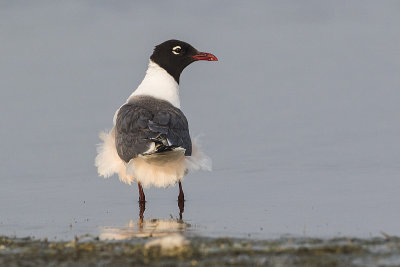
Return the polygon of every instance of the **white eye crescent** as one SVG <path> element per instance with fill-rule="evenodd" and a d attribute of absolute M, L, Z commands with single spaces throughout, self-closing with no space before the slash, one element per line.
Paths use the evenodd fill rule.
<path fill-rule="evenodd" d="M 181 51 L 181 49 L 182 51 L 181 46 L 176 46 L 172 48 L 172 53 L 175 53 L 173 54 L 178 55 Z"/>

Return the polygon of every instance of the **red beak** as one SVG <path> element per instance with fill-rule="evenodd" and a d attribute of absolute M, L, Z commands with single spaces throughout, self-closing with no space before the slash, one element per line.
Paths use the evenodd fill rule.
<path fill-rule="evenodd" d="M 196 61 L 199 60 L 214 61 L 218 61 L 217 57 L 210 53 L 200 52 L 199 51 L 196 55 L 192 56 Z"/>

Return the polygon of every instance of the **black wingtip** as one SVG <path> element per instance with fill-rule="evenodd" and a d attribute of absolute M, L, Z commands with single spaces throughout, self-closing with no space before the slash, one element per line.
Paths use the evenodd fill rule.
<path fill-rule="evenodd" d="M 172 146 L 160 145 L 156 147 L 156 149 L 155 153 L 160 153 L 164 152 L 171 151 L 178 147 L 179 146 Z"/>

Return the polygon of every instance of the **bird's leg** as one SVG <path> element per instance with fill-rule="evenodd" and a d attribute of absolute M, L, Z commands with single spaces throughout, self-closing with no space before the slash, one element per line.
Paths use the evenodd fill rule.
<path fill-rule="evenodd" d="M 181 181 L 179 181 L 179 189 L 178 202 L 184 202 L 184 194 L 182 188 Z"/>
<path fill-rule="evenodd" d="M 140 229 L 144 228 L 143 227 L 144 212 L 145 210 L 145 202 L 139 202 L 139 219 L 138 224 Z"/>
<path fill-rule="evenodd" d="M 184 211 L 184 201 L 178 201 L 179 213 L 179 220 L 182 221 L 182 215 Z"/>
<path fill-rule="evenodd" d="M 144 203 L 146 202 L 145 199 L 145 195 L 142 187 L 140 182 L 138 182 L 139 196 L 139 201 L 140 203 Z"/>
<path fill-rule="evenodd" d="M 184 211 L 184 193 L 183 193 L 181 181 L 180 180 L 178 184 L 179 186 L 179 192 L 180 190 L 178 197 L 178 205 L 180 213 L 179 214 L 180 220 L 182 220 L 182 214 Z"/>

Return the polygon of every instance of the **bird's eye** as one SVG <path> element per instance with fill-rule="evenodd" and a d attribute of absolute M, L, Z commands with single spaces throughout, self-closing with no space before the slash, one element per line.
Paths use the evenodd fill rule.
<path fill-rule="evenodd" d="M 180 46 L 175 46 L 174 48 L 173 46 L 172 53 L 176 55 L 180 54 L 180 53 L 182 50 Z"/>

